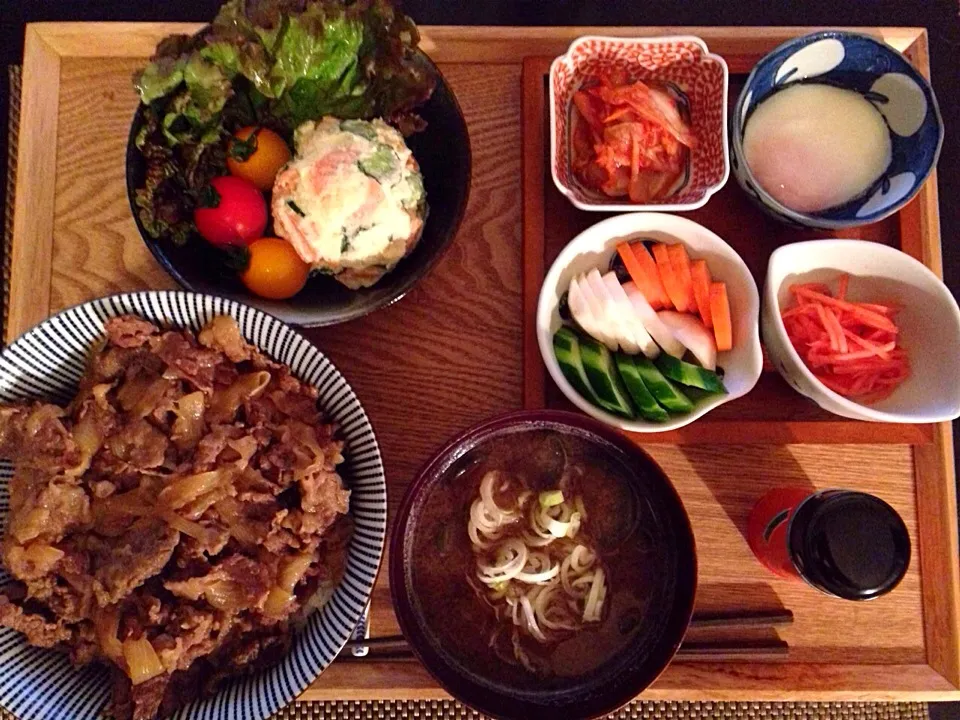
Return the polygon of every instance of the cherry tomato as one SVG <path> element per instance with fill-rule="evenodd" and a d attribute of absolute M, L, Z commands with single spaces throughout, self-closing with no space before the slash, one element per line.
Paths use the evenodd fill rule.
<path fill-rule="evenodd" d="M 227 167 L 232 175 L 248 180 L 261 190 L 268 191 L 272 189 L 275 178 L 280 168 L 290 160 L 291 153 L 286 143 L 278 134 L 267 128 L 245 127 L 237 131 L 229 144 L 227 162 Z"/>
<path fill-rule="evenodd" d="M 262 297 L 279 300 L 291 297 L 300 291 L 306 283 L 310 266 L 302 260 L 290 243 L 282 239 L 269 237 L 255 240 L 249 246 L 249 265 L 241 275 L 242 281 L 250 291 Z"/>
<path fill-rule="evenodd" d="M 200 234 L 207 240 L 216 246 L 236 245 L 243 246 L 262 236 L 267 223 L 267 207 L 263 196 L 257 188 L 247 181 L 236 177 L 224 176 L 215 178 L 200 193 L 199 205 L 194 214 L 194 220 Z"/>

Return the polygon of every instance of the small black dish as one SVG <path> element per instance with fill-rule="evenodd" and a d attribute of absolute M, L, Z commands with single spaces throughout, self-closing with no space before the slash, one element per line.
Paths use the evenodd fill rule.
<path fill-rule="evenodd" d="M 422 52 L 420 58 L 435 70 L 438 80 L 433 96 L 416 111 L 427 123 L 426 129 L 406 139 L 420 166 L 426 190 L 429 213 L 421 238 L 413 252 L 371 288 L 350 290 L 329 276 L 313 275 L 303 290 L 290 300 L 272 301 L 255 296 L 246 289 L 237 276 L 224 266 L 222 253 L 197 235 L 192 235 L 184 245 L 178 246 L 168 238 L 155 239 L 147 233 L 140 220 L 135 203 L 135 191 L 145 183 L 145 161 L 134 142 L 143 122 L 143 105 L 139 105 L 133 120 L 126 150 L 126 180 L 128 200 L 139 232 L 149 250 L 164 269 L 186 290 L 223 296 L 255 306 L 291 324 L 308 327 L 326 326 L 353 320 L 399 300 L 438 262 L 455 237 L 467 205 L 471 179 L 471 151 L 467 125 L 454 93 L 432 61 Z"/>

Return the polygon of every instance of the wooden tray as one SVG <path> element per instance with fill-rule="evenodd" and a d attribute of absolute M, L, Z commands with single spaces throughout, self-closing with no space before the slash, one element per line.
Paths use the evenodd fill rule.
<path fill-rule="evenodd" d="M 524 62 L 524 221 L 525 369 L 527 407 L 574 408 L 548 376 L 536 342 L 535 309 L 545 271 L 573 236 L 611 214 L 577 210 L 558 190 L 550 177 L 548 75 L 553 57 L 527 57 Z M 765 362 L 764 371 L 754 390 L 678 431 L 635 435 L 637 441 L 675 443 L 801 442 L 838 443 L 898 443 L 919 444 L 932 441 L 934 429 L 929 425 L 867 423 L 835 417 L 789 387 L 769 362 Z M 875 241 L 899 248 L 940 273 L 940 241 L 935 172 L 910 204 L 900 212 L 880 222 L 855 229 L 836 231 L 810 231 L 791 229 L 764 214 L 747 197 L 734 178 L 701 209 L 684 214 L 712 230 L 726 240 L 744 259 L 762 292 L 769 256 L 776 248 L 791 242 L 831 236 Z M 926 77 L 930 77 L 924 39 L 909 29 L 900 33 L 886 32 L 886 40 L 904 52 Z M 753 55 L 741 54 L 726 58 L 730 67 L 729 107 L 732 112 L 751 66 L 765 51 Z"/>
<path fill-rule="evenodd" d="M 953 457 L 948 425 L 928 429 L 930 443 L 919 445 L 870 440 L 862 444 L 783 445 L 791 435 L 767 436 L 767 445 L 650 445 L 649 451 L 673 479 L 692 518 L 701 557 L 698 611 L 785 606 L 795 612 L 795 624 L 781 633 L 793 650 L 787 664 L 674 663 L 644 696 L 651 699 L 960 699 L 960 605 Z M 529 385 L 543 382 L 541 367 L 525 368 L 523 320 L 532 316 L 533 295 L 524 295 L 524 274 L 541 274 L 545 257 L 522 257 L 521 226 L 535 218 L 522 215 L 521 178 L 525 171 L 527 191 L 543 178 L 542 157 L 524 166 L 522 146 L 543 115 L 521 116 L 522 99 L 542 81 L 534 72 L 523 77 L 524 58 L 557 56 L 578 35 L 593 33 L 644 35 L 687 32 L 699 35 L 740 74 L 776 44 L 807 29 L 792 28 L 481 28 L 423 27 L 423 48 L 437 61 L 461 102 L 470 130 L 474 161 L 471 199 L 460 234 L 440 265 L 404 300 L 358 321 L 306 333 L 344 371 L 374 422 L 387 470 L 391 514 L 419 465 L 450 435 L 492 414 L 522 407 L 536 398 Z M 35 24 L 27 27 L 17 182 L 11 306 L 6 337 L 14 338 L 56 310 L 105 294 L 133 289 L 174 287 L 139 239 L 126 200 L 123 163 L 127 132 L 137 101 L 129 79 L 166 33 L 196 31 L 198 24 Z M 858 488 L 881 495 L 904 516 L 916 554 L 904 583 L 889 595 L 866 605 L 833 600 L 800 583 L 778 580 L 756 564 L 741 534 L 748 510 L 764 489 L 787 483 Z M 433 698 L 445 695 L 418 663 L 336 663 L 302 696 L 306 699 Z M 384 571 L 373 592 L 372 634 L 398 633 Z M 923 65 L 927 40 L 922 30 L 865 29 L 882 36 Z M 930 184 L 923 216 L 936 237 L 935 187 Z M 927 262 L 937 265 L 936 246 Z"/>

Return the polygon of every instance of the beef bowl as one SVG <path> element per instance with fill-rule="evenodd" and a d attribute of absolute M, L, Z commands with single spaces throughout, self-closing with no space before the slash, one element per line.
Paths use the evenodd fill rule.
<path fill-rule="evenodd" d="M 3 528 L 0 581 L 0 642 L 5 650 L 0 706 L 16 717 L 125 720 L 238 718 L 266 720 L 299 695 L 333 660 L 361 619 L 378 569 L 385 535 L 386 487 L 377 441 L 362 406 L 343 376 L 315 346 L 276 318 L 232 300 L 183 292 L 139 292 L 98 299 L 58 313 L 23 335 L 0 353 L 0 458 L 0 524 Z"/>
<path fill-rule="evenodd" d="M 686 512 L 668 477 L 646 453 L 614 431 L 590 418 L 558 411 L 521 411 L 490 419 L 454 438 L 428 462 L 411 484 L 400 506 L 391 546 L 390 579 L 395 608 L 403 634 L 425 666 L 454 697 L 484 713 L 499 718 L 595 717 L 611 712 L 634 697 L 657 678 L 677 652 L 691 618 L 697 580 L 695 541 Z"/>

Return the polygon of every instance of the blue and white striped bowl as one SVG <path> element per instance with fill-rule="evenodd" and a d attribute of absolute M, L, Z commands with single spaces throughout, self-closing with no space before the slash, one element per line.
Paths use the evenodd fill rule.
<path fill-rule="evenodd" d="M 43 397 L 65 405 L 74 395 L 88 356 L 103 336 L 105 319 L 133 312 L 162 326 L 198 330 L 216 314 L 235 317 L 245 338 L 269 357 L 290 367 L 294 375 L 318 389 L 321 408 L 338 424 L 346 444 L 340 474 L 351 490 L 350 510 L 356 529 L 350 545 L 345 576 L 328 603 L 310 617 L 304 629 L 295 638 L 290 652 L 279 665 L 248 677 L 231 681 L 212 697 L 189 704 L 172 717 L 182 720 L 265 720 L 301 694 L 332 661 L 350 637 L 366 606 L 380 565 L 386 526 L 386 485 L 380 453 L 373 429 L 356 395 L 342 375 L 316 347 L 285 323 L 259 310 L 228 299 L 186 292 L 154 291 L 110 296 L 70 308 L 42 322 L 0 353 L 0 402 L 10 402 Z M 105 717 L 111 687 L 106 670 L 98 666 L 75 669 L 60 653 L 28 646 L 21 634 L 0 627 L 0 705 L 22 720 L 98 720 Z M 0 527 L 6 523 L 12 463 L 0 460 Z M 0 571 L 0 584 L 10 578 Z"/>

